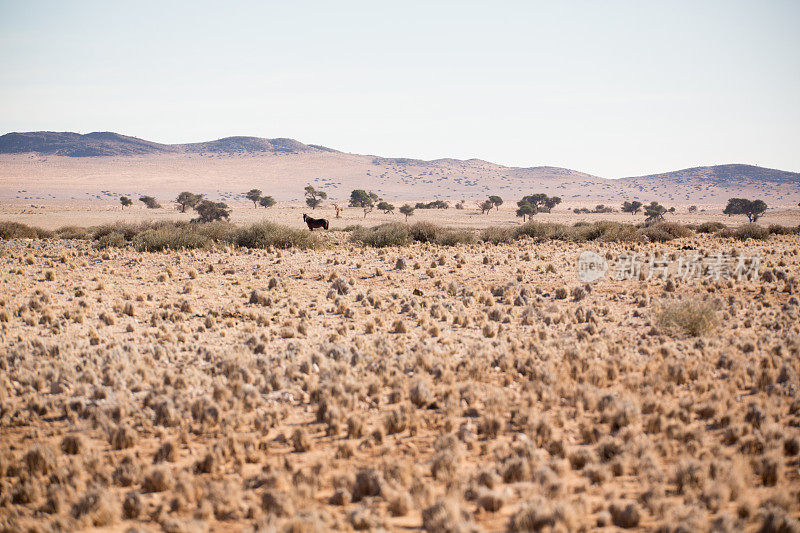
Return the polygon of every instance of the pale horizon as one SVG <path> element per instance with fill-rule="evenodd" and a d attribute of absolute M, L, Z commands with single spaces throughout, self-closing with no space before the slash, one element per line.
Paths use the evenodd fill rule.
<path fill-rule="evenodd" d="M 224 5 L 147 2 L 128 7 L 98 2 L 22 4 L 0 0 L 0 131 L 109 131 L 167 144 L 207 141 L 230 136 L 285 137 L 350 153 L 429 160 L 442 158 L 479 159 L 511 167 L 559 166 L 606 178 L 646 175 L 701 166 L 736 163 L 800 172 L 800 103 L 795 95 L 800 94 L 800 4 L 791 1 L 672 3 L 666 4 L 627 2 L 509 3 L 491 8 L 476 2 L 411 3 L 387 7 L 366 3 L 283 5 L 242 2 Z"/>

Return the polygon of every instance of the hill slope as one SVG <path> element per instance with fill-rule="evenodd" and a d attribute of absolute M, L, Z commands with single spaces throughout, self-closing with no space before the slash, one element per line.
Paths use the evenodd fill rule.
<path fill-rule="evenodd" d="M 333 151 L 324 147 L 306 145 L 295 140 L 286 138 L 268 139 L 253 137 L 229 137 L 207 142 L 184 144 L 161 144 L 111 132 L 95 132 L 87 134 L 81 134 L 70 132 L 33 132 L 19 133 L 15 132 L 0 136 L 0 154 L 35 153 L 70 157 L 101 157 L 177 153 L 219 154 L 266 153 L 297 153 L 309 151 Z"/>
<path fill-rule="evenodd" d="M 722 165 L 695 167 L 663 173 L 643 176 L 623 178 L 623 180 L 648 180 L 652 179 L 673 180 L 700 178 L 717 185 L 735 185 L 744 180 L 757 180 L 763 182 L 767 182 L 796 184 L 800 183 L 800 173 L 791 172 L 745 164 L 726 164 Z"/>
<path fill-rule="evenodd" d="M 23 201 L 61 199 L 109 200 L 125 195 L 150 194 L 167 200 L 185 189 L 228 201 L 240 199 L 243 192 L 256 187 L 280 201 L 303 201 L 303 188 L 309 184 L 326 191 L 331 199 L 345 200 L 353 188 L 372 190 L 391 200 L 454 199 L 477 201 L 493 193 L 502 196 L 509 205 L 525 194 L 539 192 L 562 197 L 564 207 L 620 204 L 624 200 L 659 201 L 668 205 L 721 206 L 732 196 L 761 198 L 771 206 L 795 207 L 800 199 L 800 174 L 748 165 L 723 165 L 691 168 L 666 173 L 618 179 L 606 179 L 566 168 L 543 166 L 523 168 L 509 167 L 481 160 L 389 158 L 346 153 L 285 138 L 230 137 L 208 142 L 166 145 L 108 132 L 86 133 L 31 132 L 0 135 L 0 199 Z"/>

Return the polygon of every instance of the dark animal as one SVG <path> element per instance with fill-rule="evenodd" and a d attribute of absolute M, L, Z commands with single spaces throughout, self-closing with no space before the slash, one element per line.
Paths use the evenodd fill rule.
<path fill-rule="evenodd" d="M 322 228 L 328 231 L 329 225 L 328 220 L 324 219 L 316 219 L 308 216 L 304 213 L 303 218 L 311 232 L 315 228 Z"/>

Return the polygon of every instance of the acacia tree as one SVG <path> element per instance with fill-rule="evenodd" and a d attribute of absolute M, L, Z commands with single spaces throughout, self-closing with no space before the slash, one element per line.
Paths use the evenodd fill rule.
<path fill-rule="evenodd" d="M 379 199 L 376 193 L 370 192 L 368 193 L 362 189 L 352 190 L 350 197 L 349 206 L 352 207 L 363 207 L 371 206 Z"/>
<path fill-rule="evenodd" d="M 651 203 L 644 207 L 644 213 L 646 217 L 646 222 L 654 222 L 658 220 L 663 220 L 663 216 L 667 211 L 667 209 L 656 201 L 652 201 Z"/>
<path fill-rule="evenodd" d="M 552 208 L 561 203 L 561 198 L 557 196 L 551 197 L 542 193 L 536 193 L 538 194 L 529 195 L 522 198 L 522 201 L 527 203 L 534 207 L 536 213 L 543 212 L 550 213 Z"/>
<path fill-rule="evenodd" d="M 494 206 L 494 205 L 490 200 L 486 200 L 486 201 L 481 202 L 480 201 L 478 206 L 481 211 L 481 214 L 485 214 L 489 212 Z"/>
<path fill-rule="evenodd" d="M 264 196 L 259 199 L 259 203 L 262 207 L 267 208 L 274 206 L 277 202 L 270 196 Z"/>
<path fill-rule="evenodd" d="M 186 191 L 180 193 L 177 197 L 175 201 L 179 205 L 181 213 L 184 213 L 187 207 L 193 208 L 202 200 L 203 196 L 202 194 L 196 194 Z"/>
<path fill-rule="evenodd" d="M 519 200 L 521 201 L 517 202 L 518 208 L 516 212 L 516 217 L 522 217 L 524 224 L 526 216 L 530 219 L 537 211 L 536 207 L 532 205 L 528 202 L 523 200 Z"/>
<path fill-rule="evenodd" d="M 332 205 L 335 211 L 335 218 L 339 219 L 340 217 L 340 213 L 341 209 L 337 202 L 332 204 Z"/>
<path fill-rule="evenodd" d="M 142 196 L 138 200 L 145 204 L 148 209 L 157 209 L 162 207 L 155 198 L 151 196 Z"/>
<path fill-rule="evenodd" d="M 132 204 L 132 200 L 126 196 L 121 196 L 120 199 L 119 199 L 123 209 L 126 207 L 130 207 Z"/>
<path fill-rule="evenodd" d="M 405 205 L 401 206 L 399 210 L 405 217 L 406 223 L 407 221 L 409 216 L 413 215 L 413 213 L 415 209 L 414 207 L 408 204 L 403 204 Z"/>
<path fill-rule="evenodd" d="M 643 206 L 642 202 L 638 201 L 625 201 L 621 207 L 622 212 L 630 213 L 635 215 Z"/>
<path fill-rule="evenodd" d="M 723 213 L 729 216 L 743 214 L 747 216 L 750 223 L 756 222 L 761 215 L 767 210 L 767 204 L 759 199 L 753 200 L 738 198 L 730 198 Z"/>
<path fill-rule="evenodd" d="M 309 185 L 304 188 L 305 192 L 306 202 L 309 207 L 313 210 L 321 204 L 323 200 L 327 199 L 327 194 L 322 191 L 317 191 L 313 186 Z"/>
<path fill-rule="evenodd" d="M 393 212 L 395 208 L 395 206 L 384 201 L 382 201 L 378 203 L 377 208 L 378 209 L 386 214 L 389 214 Z"/>
<path fill-rule="evenodd" d="M 246 193 L 245 197 L 254 203 L 254 208 L 257 208 L 258 201 L 260 200 L 262 193 L 262 191 L 257 189 L 252 189 Z"/>
<path fill-rule="evenodd" d="M 503 204 L 503 200 L 501 197 L 494 195 L 490 196 L 489 195 L 489 200 L 494 206 L 496 210 L 499 210 L 499 206 Z"/>
<path fill-rule="evenodd" d="M 208 200 L 201 200 L 194 208 L 198 214 L 200 222 L 210 222 L 223 219 L 229 220 L 230 211 L 225 203 L 219 202 L 215 202 Z"/>

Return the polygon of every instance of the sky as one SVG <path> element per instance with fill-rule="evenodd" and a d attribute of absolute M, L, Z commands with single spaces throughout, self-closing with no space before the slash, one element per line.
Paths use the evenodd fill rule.
<path fill-rule="evenodd" d="M 512 166 L 561 166 L 608 178 L 647 174 L 709 164 L 744 163 L 800 172 L 800 2 L 795 0 L 739 1 L 539 1 L 263 2 L 146 1 L 126 2 L 0 1 L 0 134 L 15 131 L 112 131 L 164 143 L 197 142 L 235 135 L 290 138 L 354 153 L 393 157 L 481 159 Z"/>

